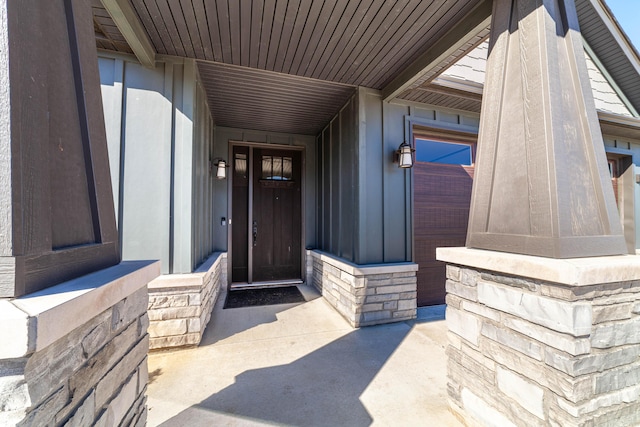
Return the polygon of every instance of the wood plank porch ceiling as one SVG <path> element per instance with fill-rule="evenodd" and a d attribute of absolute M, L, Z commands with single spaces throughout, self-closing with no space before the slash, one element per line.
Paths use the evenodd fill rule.
<path fill-rule="evenodd" d="M 261 0 L 257 1 L 217 0 L 130 0 L 158 53 L 198 59 L 199 72 L 208 95 L 208 101 L 217 125 L 290 133 L 314 134 L 321 130 L 346 102 L 358 86 L 382 89 L 440 38 L 482 0 L 433 0 Z"/>
<path fill-rule="evenodd" d="M 310 135 L 315 135 L 325 126 L 355 92 L 355 88 L 351 86 L 277 73 L 266 73 L 260 70 L 241 67 L 232 65 L 198 61 L 198 68 L 201 80 L 207 92 L 207 98 L 215 123 L 220 126 L 240 128 L 250 128 L 264 131 Z"/>
<path fill-rule="evenodd" d="M 271 0 L 249 1 L 225 0 L 131 0 L 158 53 L 218 62 L 370 88 L 381 89 L 478 4 L 481 0 L 394 0 Z"/>
<path fill-rule="evenodd" d="M 292 133 L 307 133 L 316 127 L 308 123 L 310 117 L 329 117 L 337 113 L 339 103 L 348 98 L 356 85 L 381 89 L 455 25 L 456 21 L 479 4 L 481 0 L 225 0 L 130 0 L 149 36 L 157 53 L 198 59 L 212 111 L 216 114 L 216 124 L 223 126 L 235 126 L 242 123 L 255 129 L 267 122 L 270 130 Z M 640 104 L 640 94 L 637 71 L 625 56 L 600 17 L 594 12 L 593 3 L 600 0 L 576 0 L 579 20 L 586 39 L 637 108 Z M 486 29 L 424 75 L 399 97 L 408 100 L 477 112 L 480 107 L 480 100 L 444 97 L 440 90 L 432 90 L 431 80 L 489 35 Z M 132 51 L 98 0 L 92 0 L 98 48 L 123 52 Z M 229 77 L 225 64 L 235 66 L 232 77 L 227 80 L 212 75 L 218 70 L 225 70 L 222 75 Z M 299 80 L 287 80 L 286 75 L 297 76 Z M 287 90 L 281 91 L 285 81 Z"/>

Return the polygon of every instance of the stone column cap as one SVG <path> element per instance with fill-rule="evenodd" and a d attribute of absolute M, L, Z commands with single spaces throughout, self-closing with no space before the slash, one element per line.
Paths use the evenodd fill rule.
<path fill-rule="evenodd" d="M 307 256 L 311 256 L 333 265 L 354 276 L 362 276 L 378 274 L 388 274 L 410 272 L 418 271 L 419 267 L 417 263 L 407 262 L 397 262 L 366 264 L 356 264 L 344 259 L 338 257 L 329 253 L 313 249 L 315 250 L 307 250 Z"/>
<path fill-rule="evenodd" d="M 436 259 L 447 263 L 487 270 L 572 286 L 585 286 L 599 284 L 629 281 L 640 279 L 640 255 L 620 255 L 610 256 L 558 259 L 460 247 L 436 248 Z"/>
<path fill-rule="evenodd" d="M 126 261 L 119 264 L 22 297 L 10 300 L 0 300 L 0 358 L 12 358 L 21 357 L 44 348 L 66 335 L 98 314 L 106 310 L 144 286 L 160 274 L 160 261 Z"/>

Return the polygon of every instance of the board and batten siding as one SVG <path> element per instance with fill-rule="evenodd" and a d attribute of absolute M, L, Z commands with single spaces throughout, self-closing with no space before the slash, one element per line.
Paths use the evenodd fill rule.
<path fill-rule="evenodd" d="M 211 224 L 214 178 L 208 171 L 214 125 L 199 81 L 194 60 L 173 60 L 158 61 L 154 69 L 144 68 L 133 57 L 99 52 L 99 66 L 114 199 L 123 259 L 157 259 L 161 261 L 162 273 L 190 273 L 213 251 L 214 231 Z"/>
<path fill-rule="evenodd" d="M 413 260 L 412 171 L 400 169 L 394 161 L 394 153 L 403 141 L 411 142 L 413 137 L 412 128 L 416 124 L 446 130 L 478 132 L 478 116 L 472 113 L 466 115 L 455 111 L 437 110 L 425 105 L 405 101 L 383 102 L 379 91 L 361 88 L 357 92 L 316 138 L 318 158 L 318 248 L 333 255 L 361 265 L 384 263 L 409 262 Z"/>
<path fill-rule="evenodd" d="M 196 83 L 194 143 L 193 178 L 194 191 L 193 208 L 194 215 L 193 222 L 193 260 L 194 268 L 206 260 L 211 253 L 215 251 L 214 244 L 213 213 L 214 191 L 225 186 L 227 182 L 215 179 L 216 166 L 210 162 L 210 157 L 213 161 L 214 132 L 215 126 L 207 101 L 207 96 L 199 78 Z"/>
<path fill-rule="evenodd" d="M 354 225 L 359 210 L 357 204 L 358 139 L 357 122 L 357 97 L 354 95 L 316 138 L 319 170 L 318 179 L 320 191 L 318 193 L 318 247 L 324 251 L 353 262 L 357 262 L 356 245 L 357 230 Z"/>
<path fill-rule="evenodd" d="M 385 142 L 384 149 L 387 173 L 384 185 L 385 201 L 384 207 L 385 245 L 385 259 L 396 256 L 404 249 L 406 261 L 414 261 L 413 222 L 413 196 L 414 190 L 413 169 L 408 170 L 404 173 L 389 159 L 393 157 L 393 153 L 403 141 L 413 144 L 414 132 L 418 127 L 430 128 L 446 134 L 448 132 L 458 132 L 477 133 L 479 125 L 479 115 L 470 113 L 427 105 L 398 99 L 390 103 L 383 103 L 384 123 L 383 129 Z M 370 93 L 368 102 L 374 102 L 375 97 Z M 407 237 L 403 242 L 398 239 L 397 235 Z M 404 211 L 398 208 L 404 206 Z"/>

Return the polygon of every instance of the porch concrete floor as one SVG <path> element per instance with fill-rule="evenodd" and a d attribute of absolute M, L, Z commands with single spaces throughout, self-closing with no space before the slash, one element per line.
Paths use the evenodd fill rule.
<path fill-rule="evenodd" d="M 448 410 L 446 394 L 446 366 L 445 355 L 446 329 L 444 320 L 419 320 L 358 329 L 354 329 L 312 289 L 300 285 L 307 303 L 222 310 L 225 295 L 221 295 L 200 347 L 151 353 L 149 357 L 148 422 L 150 426 L 247 426 L 270 425 L 320 426 L 366 426 L 371 425 L 396 426 L 458 426 L 462 425 Z"/>

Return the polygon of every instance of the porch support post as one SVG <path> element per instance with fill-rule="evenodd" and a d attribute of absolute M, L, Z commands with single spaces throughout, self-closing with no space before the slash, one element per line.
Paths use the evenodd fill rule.
<path fill-rule="evenodd" d="M 469 247 L 557 258 L 625 254 L 626 250 L 609 176 L 603 143 L 594 102 L 590 89 L 583 47 L 573 0 L 496 0 L 494 4 L 490 45 L 467 241 Z"/>
<path fill-rule="evenodd" d="M 0 221 L 0 425 L 144 425 L 146 420 L 147 354 L 149 346 L 147 305 L 148 300 L 147 284 L 160 274 L 159 262 L 145 261 L 119 263 L 120 259 L 111 185 L 91 3 L 84 0 L 0 0 Z"/>
<path fill-rule="evenodd" d="M 638 257 L 629 255 L 570 259 L 556 259 L 465 248 L 438 248 L 438 259 L 447 262 L 447 306 L 448 348 L 447 385 L 450 407 L 471 425 L 494 426 L 576 426 L 595 425 L 636 426 L 640 424 L 640 406 L 638 378 L 640 374 L 640 264 Z"/>
<path fill-rule="evenodd" d="M 3 89 L 0 93 L 0 181 L 3 186 L 0 214 L 0 297 L 16 297 L 31 293 L 118 263 L 120 259 L 108 160 L 108 155 L 91 7 L 81 0 L 58 0 L 45 2 L 2 0 L 0 4 L 0 82 Z"/>
<path fill-rule="evenodd" d="M 535 425 L 637 425 L 640 421 L 640 395 L 636 379 L 639 374 L 640 337 L 637 332 L 640 321 L 640 259 L 627 253 L 608 173 L 604 147 L 589 84 L 574 0 L 494 0 L 491 36 L 466 248 L 437 248 L 437 259 L 447 263 L 448 389 L 451 408 L 472 425 L 530 426 Z"/>

